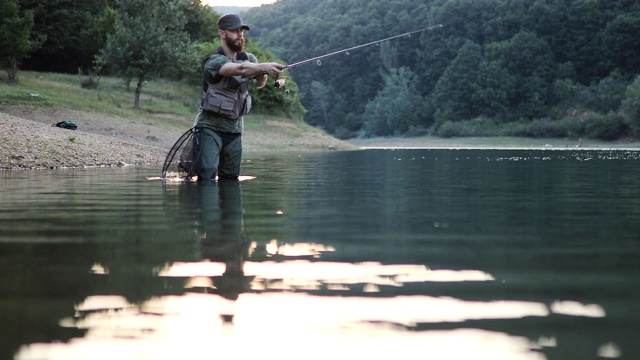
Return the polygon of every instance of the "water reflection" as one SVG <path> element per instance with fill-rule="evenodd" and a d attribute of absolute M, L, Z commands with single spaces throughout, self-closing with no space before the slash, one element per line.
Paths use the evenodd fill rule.
<path fill-rule="evenodd" d="M 600 199 L 624 192 L 629 199 L 637 199 L 637 172 L 612 166 L 610 161 L 585 153 L 584 159 L 561 159 L 554 154 L 524 154 L 416 153 L 396 152 L 393 157 L 386 153 L 333 154 L 325 158 L 296 162 L 303 177 L 284 166 L 282 171 L 263 171 L 275 180 L 194 184 L 168 184 L 162 196 L 152 197 L 159 183 L 141 182 L 136 196 L 143 210 L 127 212 L 121 203 L 111 204 L 114 197 L 130 200 L 131 195 L 105 180 L 101 191 L 86 187 L 101 212 L 92 214 L 99 226 L 82 245 L 91 251 L 72 251 L 71 245 L 57 251 L 79 259 L 67 272 L 48 276 L 56 286 L 76 287 L 79 277 L 83 282 L 64 303 L 68 306 L 55 314 L 59 327 L 75 334 L 70 341 L 54 336 L 28 341 L 17 354 L 16 359 L 159 359 L 225 357 L 293 358 L 364 357 L 375 359 L 416 356 L 457 359 L 558 359 L 625 356 L 633 346 L 619 340 L 633 337 L 636 322 L 619 320 L 628 314 L 625 301 L 608 299 L 632 294 L 631 282 L 618 278 L 614 270 L 623 267 L 628 275 L 637 274 L 631 235 L 619 232 L 611 243 L 593 229 L 600 226 L 584 214 L 594 212 L 612 220 L 634 201 L 630 200 L 606 208 Z M 611 191 L 586 174 L 613 174 Z M 378 177 L 365 171 L 382 160 L 390 170 Z M 584 172 L 574 172 L 575 162 L 590 165 Z M 572 190 L 572 184 L 580 184 L 580 192 Z M 65 278 L 72 271 L 82 276 Z M 81 210 L 72 214 L 83 220 Z M 630 232 L 638 227 L 629 222 Z"/>
<path fill-rule="evenodd" d="M 243 263 L 248 255 L 249 241 L 243 226 L 243 214 L 240 185 L 239 181 L 223 181 L 218 183 L 210 182 L 187 184 L 180 189 L 186 191 L 185 206 L 194 206 L 196 210 L 195 228 L 198 239 L 198 245 L 202 259 L 208 261 L 224 263 L 224 271 L 219 275 L 213 275 L 211 285 L 207 282 L 200 283 L 192 279 L 187 286 L 194 287 L 205 287 L 213 289 L 224 298 L 233 300 L 237 299 L 239 294 L 248 289 L 252 278 L 244 276 Z"/>
<path fill-rule="evenodd" d="M 343 263 L 322 260 L 322 253 L 337 251 L 334 246 L 314 243 L 284 243 L 274 239 L 250 240 L 244 225 L 240 182 L 229 181 L 216 183 L 189 183 L 176 185 L 182 211 L 193 214 L 193 227 L 198 261 L 174 261 L 152 270 L 154 276 L 167 279 L 181 279 L 184 292 L 171 295 L 161 293 L 134 304 L 121 295 L 91 295 L 75 306 L 75 315 L 60 320 L 60 326 L 85 330 L 86 334 L 67 343 L 35 344 L 23 346 L 16 359 L 117 359 L 198 357 L 208 353 L 207 348 L 215 348 L 215 354 L 232 356 L 250 338 L 253 346 L 242 354 L 271 358 L 261 349 L 272 349 L 275 358 L 289 358 L 281 352 L 305 353 L 314 348 L 313 359 L 348 353 L 356 346 L 360 356 L 375 358 L 396 356 L 400 353 L 412 354 L 427 343 L 431 346 L 430 354 L 454 357 L 496 358 L 496 346 L 501 357 L 513 359 L 538 359 L 542 355 L 531 351 L 535 346 L 526 339 L 498 332 L 475 329 L 412 331 L 419 323 L 462 322 L 473 319 L 511 319 L 548 316 L 549 310 L 545 304 L 522 301 L 469 301 L 460 299 L 419 295 L 401 296 L 370 296 L 380 293 L 380 288 L 402 287 L 406 284 L 434 282 L 488 282 L 496 280 L 490 274 L 477 270 L 432 270 L 421 264 Z M 96 276 L 109 277 L 112 273 L 108 266 L 96 263 L 88 271 Z M 461 341 L 468 343 L 464 350 L 454 345 Z"/>

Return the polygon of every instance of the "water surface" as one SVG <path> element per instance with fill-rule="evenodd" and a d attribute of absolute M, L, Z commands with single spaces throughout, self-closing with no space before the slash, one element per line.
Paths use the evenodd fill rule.
<path fill-rule="evenodd" d="M 381 358 L 417 356 L 441 359 L 640 359 L 637 304 L 640 300 L 640 180 L 639 153 L 634 151 L 542 150 L 387 150 L 246 156 L 243 171 L 258 177 L 254 181 L 201 184 L 167 183 L 145 179 L 159 174 L 156 168 L 78 169 L 0 172 L 0 308 L 4 325 L 0 331 L 1 358 L 30 359 L 162 359 L 237 356 L 281 359 L 342 357 Z"/>

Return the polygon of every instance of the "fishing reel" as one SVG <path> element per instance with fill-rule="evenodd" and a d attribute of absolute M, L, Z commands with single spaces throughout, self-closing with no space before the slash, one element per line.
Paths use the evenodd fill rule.
<path fill-rule="evenodd" d="M 286 77 L 281 77 L 283 78 L 277 77 L 274 81 L 274 86 L 276 89 L 280 88 L 284 89 L 285 94 L 289 96 L 290 92 L 288 89 L 285 89 L 286 83 Z"/>
<path fill-rule="evenodd" d="M 277 88 L 284 88 L 286 84 L 286 78 L 276 78 L 274 82 L 274 87 Z"/>

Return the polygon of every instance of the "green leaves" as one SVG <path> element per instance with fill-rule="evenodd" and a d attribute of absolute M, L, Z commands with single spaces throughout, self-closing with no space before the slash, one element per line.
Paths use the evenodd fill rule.
<path fill-rule="evenodd" d="M 622 109 L 624 113 L 627 120 L 627 125 L 632 129 L 635 136 L 640 136 L 640 75 L 635 78 L 632 84 L 628 87 L 626 91 L 625 98 L 622 104 Z"/>
<path fill-rule="evenodd" d="M 134 108 L 139 108 L 139 97 L 144 81 L 157 75 L 168 69 L 181 64 L 184 60 L 189 44 L 188 34 L 183 30 L 187 19 L 180 10 L 178 1 L 134 0 L 120 0 L 117 4 L 117 19 L 114 33 L 109 36 L 105 47 L 101 52 L 99 62 L 113 72 L 120 74 L 125 78 L 137 80 L 136 96 L 134 100 Z"/>
<path fill-rule="evenodd" d="M 425 123 L 421 123 L 421 119 L 424 115 L 424 99 L 416 90 L 417 75 L 407 68 L 391 68 L 389 73 L 383 76 L 385 86 L 378 93 L 374 99 L 366 104 L 364 116 L 365 120 L 364 124 L 364 128 L 367 134 L 371 136 L 387 136 L 403 134 L 416 127 L 424 127 Z"/>
<path fill-rule="evenodd" d="M 600 82 L 613 74 L 624 87 L 640 72 L 639 48 L 640 6 L 635 2 L 620 0 L 605 1 L 487 0 L 446 0 L 417 4 L 413 1 L 389 1 L 328 0 L 320 2 L 279 2 L 272 6 L 248 11 L 243 18 L 257 30 L 250 32 L 277 55 L 290 63 L 329 52 L 431 25 L 444 24 L 443 29 L 388 43 L 393 46 L 356 50 L 348 56 L 339 56 L 323 60 L 322 66 L 306 65 L 291 71 L 300 87 L 303 103 L 309 110 L 304 120 L 337 135 L 386 135 L 415 133 L 415 128 L 430 129 L 448 122 L 473 121 L 478 118 L 490 118 L 493 124 L 507 127 L 509 123 L 535 122 L 541 118 L 561 117 L 584 110 L 609 112 L 613 103 L 624 95 L 617 85 L 612 91 L 603 91 Z M 390 85 L 387 77 L 398 77 L 401 69 L 413 82 L 415 100 L 423 105 L 415 121 L 408 125 L 399 120 L 400 103 L 408 98 L 405 92 Z M 587 102 L 581 102 L 581 94 L 596 94 Z M 483 121 L 466 128 L 473 129 L 488 124 Z M 594 110 L 590 104 L 604 104 Z M 541 122 L 544 127 L 556 120 Z M 413 108 L 405 102 L 404 109 Z"/>
<path fill-rule="evenodd" d="M 17 63 L 28 56 L 41 43 L 42 39 L 35 39 L 32 33 L 32 29 L 34 24 L 33 19 L 34 15 L 32 11 L 21 12 L 18 3 L 14 0 L 0 0 L 0 65 L 7 70 L 8 78 L 8 82 L 12 83 L 16 81 Z"/>

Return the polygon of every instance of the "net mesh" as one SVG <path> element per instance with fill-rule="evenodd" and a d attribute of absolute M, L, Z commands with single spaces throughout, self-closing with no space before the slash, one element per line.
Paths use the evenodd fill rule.
<path fill-rule="evenodd" d="M 195 176 L 194 167 L 194 139 L 198 130 L 195 127 L 190 129 L 180 136 L 168 153 L 163 166 L 162 173 L 162 179 L 170 179 L 191 180 Z"/>

